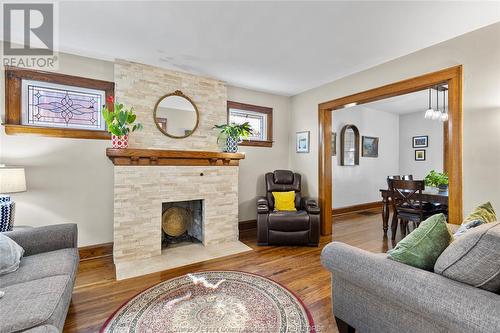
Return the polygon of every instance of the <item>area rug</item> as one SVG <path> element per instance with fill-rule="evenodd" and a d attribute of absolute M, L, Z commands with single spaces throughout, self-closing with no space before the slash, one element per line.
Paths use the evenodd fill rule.
<path fill-rule="evenodd" d="M 287 289 L 276 282 L 258 275 L 235 271 L 206 271 L 186 275 L 165 281 L 142 292 L 130 300 L 115 312 L 102 327 L 101 332 L 110 333 L 140 332 L 149 333 L 193 333 L 197 332 L 232 333 L 298 333 L 315 332 L 312 317 L 300 299 Z"/>

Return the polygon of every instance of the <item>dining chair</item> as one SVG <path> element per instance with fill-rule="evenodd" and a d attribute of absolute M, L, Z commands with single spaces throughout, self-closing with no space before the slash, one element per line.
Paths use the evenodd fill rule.
<path fill-rule="evenodd" d="M 411 174 L 407 174 L 409 175 L 400 175 L 388 176 L 387 178 L 388 183 L 389 181 L 390 180 L 413 180 L 413 175 Z"/>
<path fill-rule="evenodd" d="M 417 228 L 421 222 L 430 216 L 441 212 L 436 206 L 431 203 L 426 202 L 422 200 L 422 192 L 425 188 L 425 184 L 423 180 L 414 180 L 392 179 L 388 179 L 389 193 L 393 210 L 393 217 L 391 225 L 392 235 L 392 240 L 395 239 L 398 223 L 398 221 L 402 221 L 401 230 L 405 236 L 409 230 L 408 222 L 412 222 L 414 228 Z"/>

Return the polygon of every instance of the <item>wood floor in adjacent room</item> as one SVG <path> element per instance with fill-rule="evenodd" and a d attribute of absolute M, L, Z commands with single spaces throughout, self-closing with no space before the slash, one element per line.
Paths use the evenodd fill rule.
<path fill-rule="evenodd" d="M 272 279 L 286 286 L 303 300 L 313 316 L 318 332 L 337 332 L 331 309 L 331 297 L 330 274 L 320 265 L 320 254 L 323 247 L 331 241 L 331 237 L 322 237 L 319 248 L 303 247 L 256 247 L 255 231 L 249 231 L 241 236 L 241 240 L 255 251 L 199 263 L 179 268 L 116 282 L 112 257 L 94 259 L 81 262 L 71 304 L 63 332 L 98 332 L 105 320 L 121 305 L 139 292 L 160 282 L 191 272 L 206 270 L 239 270 L 258 274 Z M 391 241 L 383 237 L 381 217 L 378 211 L 367 211 L 334 217 L 334 233 L 333 240 L 340 241 L 373 252 L 384 252 L 393 247 Z"/>

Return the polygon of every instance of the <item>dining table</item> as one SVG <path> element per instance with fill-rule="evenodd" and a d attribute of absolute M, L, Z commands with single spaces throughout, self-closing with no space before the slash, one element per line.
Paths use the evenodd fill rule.
<path fill-rule="evenodd" d="M 439 203 L 444 205 L 448 205 L 448 191 L 440 191 L 436 188 L 426 188 L 420 195 L 417 191 L 414 195 L 414 198 L 417 199 L 419 198 L 423 201 L 434 203 Z M 382 215 L 383 227 L 384 234 L 387 234 L 389 217 L 390 213 L 390 189 L 380 189 L 383 205 Z"/>

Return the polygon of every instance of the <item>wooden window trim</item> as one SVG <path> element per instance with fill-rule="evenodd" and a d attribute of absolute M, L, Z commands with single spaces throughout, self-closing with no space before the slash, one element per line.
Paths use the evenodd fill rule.
<path fill-rule="evenodd" d="M 110 134 L 106 131 L 101 131 L 81 129 L 46 127 L 24 125 L 21 123 L 22 111 L 21 103 L 22 93 L 22 80 L 32 80 L 99 90 L 104 90 L 105 94 L 106 102 L 111 109 L 113 107 L 112 103 L 107 102 L 109 96 L 114 96 L 114 82 L 93 79 L 56 73 L 5 66 L 5 124 L 5 133 L 9 135 L 23 135 L 28 134 L 55 137 L 86 139 L 97 139 L 110 140 Z"/>
<path fill-rule="evenodd" d="M 259 106 L 237 102 L 231 101 L 227 101 L 227 121 L 229 124 L 230 112 L 230 108 L 235 108 L 243 110 L 266 114 L 267 118 L 267 140 L 263 141 L 259 140 L 245 140 L 238 145 L 243 146 L 269 147 L 272 147 L 273 143 L 273 109 L 268 107 Z"/>

